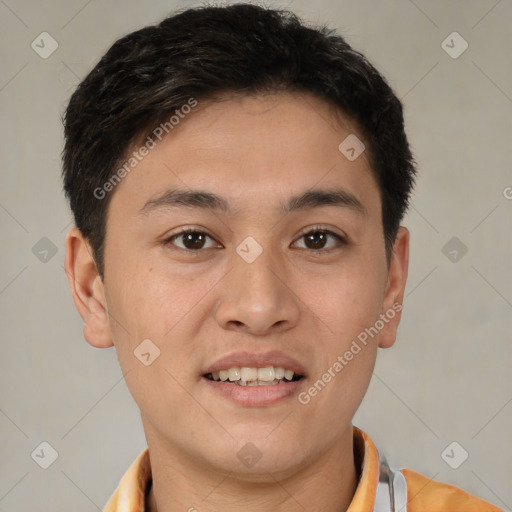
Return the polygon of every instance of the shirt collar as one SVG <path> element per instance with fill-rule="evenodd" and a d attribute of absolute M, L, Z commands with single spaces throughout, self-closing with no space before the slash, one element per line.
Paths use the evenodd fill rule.
<path fill-rule="evenodd" d="M 379 475 L 379 459 L 377 449 L 369 436 L 357 427 L 353 427 L 354 451 L 356 464 L 359 470 L 360 478 L 352 501 L 346 512 L 371 512 L 373 508 Z M 152 478 L 149 451 L 146 447 L 137 457 L 121 479 L 118 487 L 109 500 L 103 512 L 144 512 L 146 496 Z"/>

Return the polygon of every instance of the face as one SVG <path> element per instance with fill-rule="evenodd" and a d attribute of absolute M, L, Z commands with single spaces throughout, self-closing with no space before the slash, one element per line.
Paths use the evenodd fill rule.
<path fill-rule="evenodd" d="M 128 387 L 141 410 L 145 433 L 201 466 L 250 474 L 242 455 L 262 455 L 257 467 L 263 471 L 286 472 L 320 456 L 334 446 L 348 428 L 369 384 L 378 346 L 387 347 L 394 342 L 406 277 L 408 238 L 406 229 L 401 227 L 389 267 L 385 254 L 379 190 L 371 171 L 366 150 L 354 161 L 338 148 L 350 134 L 365 142 L 356 125 L 340 115 L 333 116 L 333 107 L 309 95 L 284 94 L 233 99 L 199 105 L 118 184 L 108 209 L 104 283 L 98 277 L 77 232 L 68 234 L 67 270 L 83 287 L 74 296 L 85 323 L 85 338 L 96 347 L 114 344 Z"/>

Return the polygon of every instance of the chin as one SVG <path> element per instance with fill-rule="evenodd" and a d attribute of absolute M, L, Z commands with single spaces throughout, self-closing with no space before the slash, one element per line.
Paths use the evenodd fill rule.
<path fill-rule="evenodd" d="M 227 472 L 231 473 L 230 477 L 242 481 L 268 483 L 275 484 L 276 479 L 285 479 L 297 473 L 303 466 L 303 462 L 297 453 L 288 454 L 281 452 L 279 456 L 271 454 L 267 451 L 262 451 L 260 459 L 251 462 L 247 464 L 240 462 L 237 458 L 236 463 L 231 459 L 220 461 L 221 467 Z"/>
<path fill-rule="evenodd" d="M 246 425 L 230 431 L 234 438 L 229 444 L 213 455 L 211 462 L 219 468 L 238 475 L 241 480 L 266 482 L 273 478 L 268 473 L 274 474 L 278 473 L 284 476 L 295 473 L 299 468 L 303 467 L 305 450 L 304 440 L 294 440 L 290 433 L 285 430 L 278 432 L 277 423 L 271 427 L 267 424 L 259 429 Z"/>

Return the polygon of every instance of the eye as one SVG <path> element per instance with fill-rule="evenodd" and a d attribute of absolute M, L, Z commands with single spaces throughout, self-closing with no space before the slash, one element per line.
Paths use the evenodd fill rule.
<path fill-rule="evenodd" d="M 211 236 L 205 233 L 195 229 L 185 229 L 173 235 L 165 240 L 164 243 L 166 244 L 170 243 L 182 249 L 192 251 L 197 251 L 201 249 L 214 247 L 218 246 Z M 211 242 L 207 245 L 208 238 Z M 176 241 L 181 240 L 181 245 Z"/>
<path fill-rule="evenodd" d="M 303 234 L 298 240 L 304 239 L 304 247 L 298 247 L 300 248 L 309 249 L 315 251 L 323 250 L 324 252 L 346 244 L 346 240 L 341 236 L 329 230 L 315 228 L 315 229 Z M 330 239 L 331 241 L 330 245 L 328 245 Z"/>
<path fill-rule="evenodd" d="M 171 244 L 181 249 L 196 252 L 201 250 L 221 246 L 211 236 L 204 232 L 196 229 L 185 229 L 165 239 L 164 244 Z M 331 250 L 346 244 L 346 240 L 341 236 L 329 230 L 316 228 L 301 235 L 298 240 L 304 240 L 303 246 L 297 246 L 302 249 L 307 249 L 318 252 Z"/>

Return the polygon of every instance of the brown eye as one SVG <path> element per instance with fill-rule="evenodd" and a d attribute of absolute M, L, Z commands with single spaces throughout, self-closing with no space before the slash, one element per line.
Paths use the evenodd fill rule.
<path fill-rule="evenodd" d="M 197 251 L 206 247 L 207 248 L 215 246 L 215 244 L 208 246 L 206 244 L 208 239 L 213 240 L 210 236 L 205 233 L 198 231 L 190 230 L 186 230 L 172 236 L 166 240 L 166 243 L 171 243 L 182 249 L 194 251 Z M 176 242 L 181 240 L 181 244 Z"/>
<path fill-rule="evenodd" d="M 346 241 L 340 236 L 330 231 L 324 230 L 315 230 L 307 233 L 301 236 L 299 240 L 303 238 L 305 247 L 300 247 L 303 248 L 308 249 L 316 251 L 324 250 L 328 250 L 344 244 Z M 335 240 L 334 245 L 327 247 L 328 242 L 331 238 Z"/>
<path fill-rule="evenodd" d="M 201 233 L 196 232 L 194 233 L 188 233 L 183 236 L 183 245 L 188 249 L 196 250 L 194 249 L 200 249 L 204 246 L 205 242 L 205 235 Z"/>
<path fill-rule="evenodd" d="M 315 232 L 310 234 L 304 235 L 305 243 L 308 248 L 313 249 L 320 249 L 324 247 L 328 238 L 325 232 Z"/>

